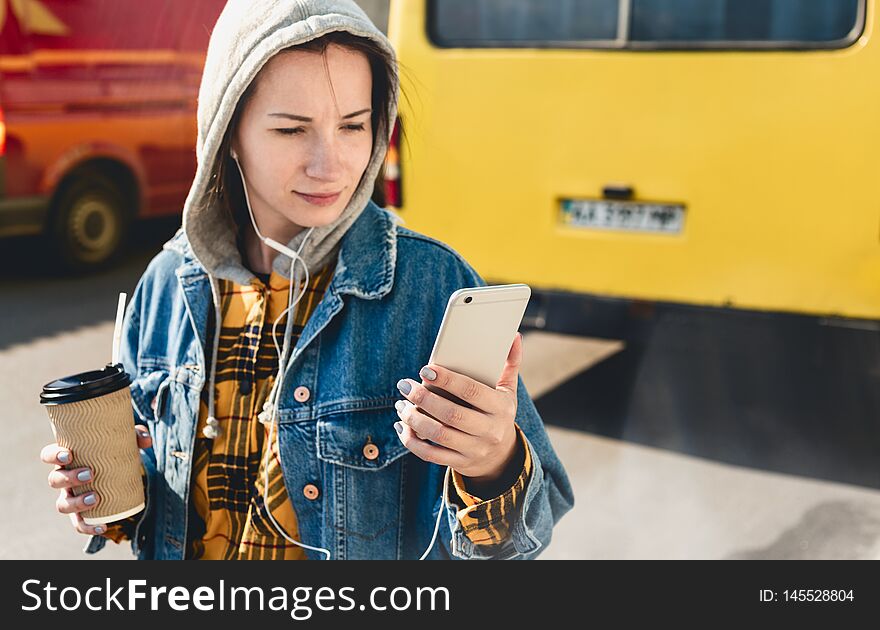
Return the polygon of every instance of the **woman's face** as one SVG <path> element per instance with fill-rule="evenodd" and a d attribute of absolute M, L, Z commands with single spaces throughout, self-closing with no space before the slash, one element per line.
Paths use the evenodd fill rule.
<path fill-rule="evenodd" d="M 292 51 L 278 54 L 269 60 L 259 74 L 254 94 L 245 106 L 232 142 L 245 176 L 251 207 L 262 232 L 291 239 L 302 228 L 327 225 L 339 217 L 351 198 L 369 161 L 372 149 L 371 106 L 372 80 L 369 61 L 363 53 L 331 45 L 326 50 L 326 69 L 324 58 L 316 52 Z M 322 199 L 309 196 L 336 194 Z"/>

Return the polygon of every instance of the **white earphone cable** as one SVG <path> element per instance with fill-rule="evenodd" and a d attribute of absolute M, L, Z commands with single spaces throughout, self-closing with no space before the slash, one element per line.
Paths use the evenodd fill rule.
<path fill-rule="evenodd" d="M 279 348 L 277 340 L 277 326 L 282 317 L 298 304 L 304 294 L 309 281 L 309 269 L 300 254 L 309 236 L 314 228 L 310 228 L 296 252 L 262 235 L 258 228 L 251 208 L 243 171 L 233 150 L 231 154 L 239 170 L 249 215 L 256 234 L 260 240 L 268 246 L 291 258 L 290 276 L 291 282 L 287 308 L 274 320 L 272 331 L 272 338 L 279 360 L 279 367 L 276 378 L 261 412 L 258 416 L 260 422 L 268 425 L 268 432 L 264 463 L 264 493 L 261 497 L 265 511 L 276 530 L 288 541 L 300 547 L 325 554 L 325 559 L 329 561 L 331 554 L 329 550 L 308 545 L 290 537 L 276 521 L 266 500 L 265 495 L 268 491 L 268 466 L 274 429 L 277 418 L 278 405 L 283 377 L 283 368 L 289 349 L 292 330 L 293 315 L 288 316 L 282 348 Z M 445 510 L 445 502 L 448 490 L 448 482 L 451 469 L 447 467 L 444 476 L 443 493 L 431 541 L 419 560 L 424 560 L 432 549 L 438 534 L 440 522 Z M 294 276 L 296 261 L 301 262 L 305 273 L 305 280 L 303 290 L 299 291 L 298 281 Z"/>
<path fill-rule="evenodd" d="M 447 466 L 444 476 L 443 490 L 443 494 L 441 498 L 441 505 L 437 517 L 431 541 L 419 560 L 425 560 L 432 548 L 436 540 L 442 515 L 446 512 L 445 503 L 448 490 L 448 482 L 451 470 L 451 468 Z"/>
<path fill-rule="evenodd" d="M 249 200 L 244 174 L 236 156 L 233 151 L 232 156 L 239 170 L 249 215 L 256 234 L 260 240 L 268 246 L 291 257 L 290 275 L 291 281 L 287 308 L 273 321 L 272 338 L 279 361 L 279 366 L 275 381 L 261 412 L 258 416 L 261 423 L 268 425 L 268 434 L 264 450 L 264 486 L 261 498 L 265 512 L 278 533 L 294 545 L 324 554 L 328 561 L 331 555 L 329 550 L 308 545 L 289 536 L 275 519 L 266 500 L 266 495 L 269 491 L 268 476 L 269 455 L 271 450 L 278 407 L 277 402 L 281 390 L 280 383 L 283 378 L 282 372 L 284 361 L 289 349 L 294 317 L 290 315 L 287 320 L 282 348 L 279 348 L 277 340 L 277 327 L 280 320 L 296 306 L 305 292 L 298 290 L 298 282 L 294 275 L 296 261 L 301 262 L 305 272 L 305 286 L 308 286 L 309 278 L 308 267 L 300 256 L 309 236 L 314 228 L 310 228 L 296 253 L 288 248 L 281 246 L 271 239 L 263 237 L 256 223 Z M 294 300 L 294 293 L 298 294 Z"/>

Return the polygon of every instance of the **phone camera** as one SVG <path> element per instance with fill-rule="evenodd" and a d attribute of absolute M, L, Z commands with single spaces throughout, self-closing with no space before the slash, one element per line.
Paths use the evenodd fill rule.
<path fill-rule="evenodd" d="M 469 296 L 464 299 L 465 304 L 466 303 L 470 303 L 472 301 L 472 297 L 470 296 Z"/>

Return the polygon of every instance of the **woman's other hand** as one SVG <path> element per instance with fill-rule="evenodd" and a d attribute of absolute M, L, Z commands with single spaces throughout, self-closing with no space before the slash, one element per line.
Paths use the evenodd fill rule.
<path fill-rule="evenodd" d="M 48 486 L 59 490 L 59 495 L 56 501 L 56 509 L 59 513 L 68 514 L 72 525 L 77 532 L 88 535 L 105 533 L 106 528 L 99 525 L 86 525 L 80 513 L 93 508 L 100 502 L 100 498 L 96 492 L 75 496 L 72 489 L 93 481 L 93 471 L 87 468 L 68 469 L 64 468 L 72 460 L 73 456 L 69 449 L 64 448 L 56 443 L 45 445 L 41 452 L 40 457 L 41 461 L 55 466 L 48 476 Z M 152 442 L 147 426 L 137 424 L 134 428 L 136 432 L 138 447 L 142 449 L 151 448 Z"/>

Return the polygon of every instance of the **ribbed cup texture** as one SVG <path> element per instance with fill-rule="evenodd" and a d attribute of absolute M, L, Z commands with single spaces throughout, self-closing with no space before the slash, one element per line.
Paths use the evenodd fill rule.
<path fill-rule="evenodd" d="M 94 490 L 99 496 L 99 505 L 81 513 L 84 518 L 97 519 L 122 513 L 145 502 L 142 474 L 143 464 L 138 450 L 129 387 L 120 390 L 92 399 L 57 405 L 44 405 L 54 426 L 57 444 L 72 451 L 73 459 L 65 468 L 72 469 L 87 467 L 91 469 L 93 480 L 72 490 L 77 496 Z"/>

